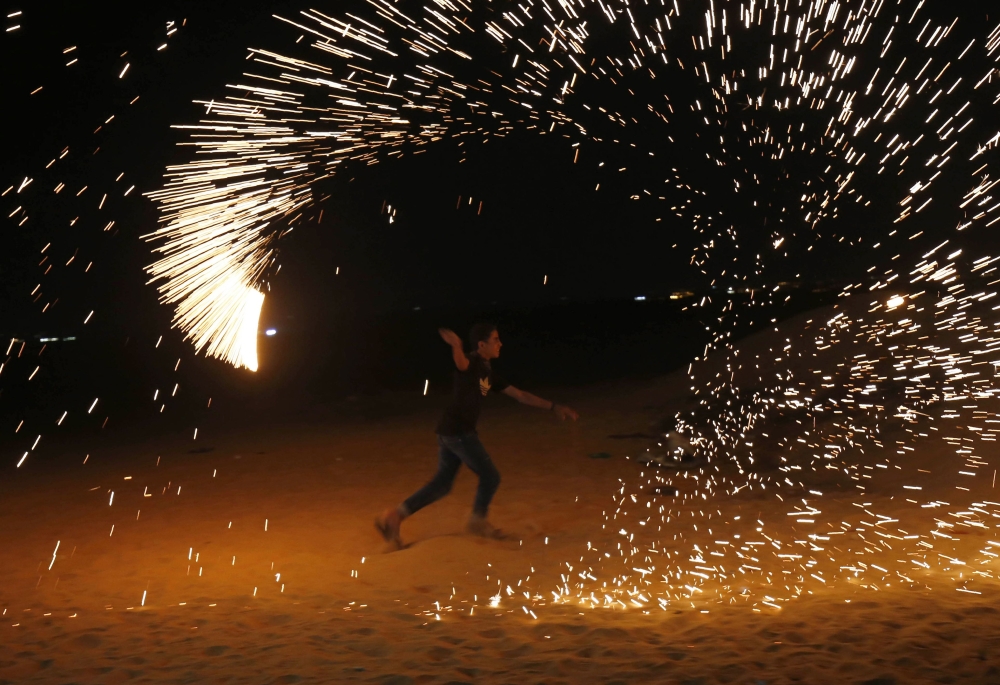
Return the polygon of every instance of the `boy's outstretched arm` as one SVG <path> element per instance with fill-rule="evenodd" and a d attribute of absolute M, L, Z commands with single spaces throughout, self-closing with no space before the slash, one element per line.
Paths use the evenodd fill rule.
<path fill-rule="evenodd" d="M 558 416 L 560 420 L 571 419 L 575 421 L 578 419 L 578 413 L 566 406 L 558 404 L 552 401 L 541 398 L 529 392 L 521 390 L 513 386 L 507 386 L 502 392 L 521 403 L 538 408 L 552 411 Z"/>
<path fill-rule="evenodd" d="M 452 330 L 444 328 L 440 328 L 438 332 L 444 341 L 452 347 L 453 360 L 459 371 L 466 371 L 470 363 L 464 352 L 461 339 Z"/>

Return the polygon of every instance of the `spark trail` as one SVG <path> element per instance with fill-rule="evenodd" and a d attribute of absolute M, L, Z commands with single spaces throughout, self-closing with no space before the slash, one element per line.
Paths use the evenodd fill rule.
<path fill-rule="evenodd" d="M 147 271 L 193 348 L 237 366 L 256 368 L 257 321 L 279 241 L 322 209 L 324 182 L 346 170 L 386 162 L 448 140 L 483 142 L 524 130 L 565 140 L 568 154 L 630 184 L 633 201 L 654 204 L 667 229 L 694 232 L 690 266 L 730 296 L 706 349 L 688 371 L 699 409 L 678 416 L 697 437 L 708 464 L 697 472 L 672 475 L 646 468 L 638 480 L 624 480 L 603 525 L 622 539 L 567 562 L 566 580 L 551 599 L 595 606 L 657 608 L 680 602 L 745 601 L 758 608 L 778 605 L 811 589 L 846 583 L 950 583 L 966 593 L 973 577 L 993 578 L 997 548 L 991 452 L 1000 415 L 995 395 L 999 321 L 994 311 L 998 251 L 987 244 L 988 232 L 1000 219 L 995 165 L 1000 134 L 995 129 L 1000 29 L 963 24 L 945 3 L 805 0 L 476 3 L 444 0 L 422 4 L 371 0 L 365 11 L 333 15 L 314 9 L 275 18 L 279 45 L 248 50 L 248 70 L 231 81 L 220 98 L 201 101 L 202 120 L 186 126 L 189 161 L 167 169 L 163 186 L 149 195 L 159 208 L 161 225 L 148 236 L 156 256 Z M 778 278 L 795 262 L 803 273 L 831 253 L 854 264 L 837 310 L 774 339 L 767 350 L 733 347 L 732 332 L 787 296 Z M 955 459 L 931 465 L 913 453 L 944 444 Z M 649 493 L 655 485 L 678 486 L 684 497 L 669 501 Z M 8 218 L 24 226 L 29 205 L 16 199 Z M 631 162 L 616 170 L 600 163 L 610 152 Z M 18 199 L 31 182 L 27 176 L 3 194 Z"/>
<path fill-rule="evenodd" d="M 999 136 L 975 122 L 998 103 L 993 84 L 1000 32 L 956 38 L 958 19 L 940 20 L 925 3 L 853 2 L 568 2 L 403 4 L 371 0 L 368 15 L 330 16 L 314 9 L 277 19 L 290 38 L 285 49 L 250 49 L 252 67 L 223 99 L 204 103 L 206 116 L 191 128 L 198 158 L 168 171 L 168 184 L 151 197 L 162 205 L 163 226 L 151 237 L 165 256 L 149 268 L 167 302 L 177 305 L 177 324 L 207 353 L 253 368 L 255 337 L 241 320 L 257 311 L 239 300 L 258 297 L 271 245 L 318 205 L 320 182 L 353 166 L 380 163 L 446 139 L 487 140 L 520 128 L 558 136 L 593 160 L 612 145 L 660 171 L 631 175 L 635 201 L 659 203 L 662 214 L 703 236 L 689 263 L 736 295 L 690 375 L 700 410 L 678 418 L 696 432 L 709 465 L 696 472 L 623 484 L 604 526 L 622 527 L 615 549 L 591 549 L 553 600 L 573 599 L 595 606 L 664 606 L 672 601 L 737 597 L 773 608 L 818 584 L 928 582 L 927 570 L 984 564 L 997 556 L 990 548 L 956 551 L 946 530 L 959 524 L 987 528 L 999 505 L 971 494 L 919 500 L 921 474 L 905 467 L 910 448 L 940 429 L 931 423 L 974 415 L 985 423 L 969 430 L 976 441 L 995 441 L 1000 407 L 993 406 L 999 323 L 989 307 L 996 257 L 963 254 L 963 234 L 999 221 L 990 166 Z M 768 267 L 846 243 L 876 273 L 843 289 L 843 299 L 875 298 L 864 312 L 851 305 L 776 349 L 748 360 L 728 342 L 735 325 L 785 295 L 768 278 Z M 881 484 L 899 468 L 912 480 L 895 484 L 916 511 L 914 522 L 871 511 L 870 478 Z M 729 539 L 679 552 L 688 525 L 742 530 Z M 779 499 L 777 521 L 748 516 L 739 503 L 762 494 Z M 649 495 L 650 486 L 687 484 L 681 504 Z M 990 466 L 975 449 L 962 449 L 958 474 Z M 867 465 L 865 452 L 891 450 L 886 433 L 900 446 L 893 458 Z M 956 519 L 928 526 L 924 510 L 941 507 Z M 841 494 L 835 516 L 818 502 L 833 489 Z M 933 244 L 916 264 L 896 259 Z M 796 424 L 772 436 L 780 417 Z M 879 562 L 888 547 L 897 559 Z M 789 533 L 791 521 L 808 532 Z"/>

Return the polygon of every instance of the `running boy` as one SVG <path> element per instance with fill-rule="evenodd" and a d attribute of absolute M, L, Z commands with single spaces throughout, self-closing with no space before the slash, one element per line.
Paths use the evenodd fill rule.
<path fill-rule="evenodd" d="M 499 485 L 500 475 L 478 437 L 476 427 L 484 398 L 490 391 L 501 392 L 524 404 L 553 412 L 561 420 L 578 418 L 578 414 L 570 408 L 542 398 L 505 383 L 493 373 L 490 362 L 499 356 L 502 345 L 495 324 L 481 323 L 473 326 L 468 339 L 474 350 L 466 356 L 461 339 L 450 329 L 438 329 L 442 339 L 451 346 L 456 369 L 452 399 L 437 428 L 439 451 L 438 471 L 429 482 L 394 509 L 386 510 L 376 521 L 376 527 L 388 543 L 400 547 L 400 524 L 406 518 L 449 493 L 460 466 L 464 464 L 480 477 L 472 512 L 466 531 L 479 536 L 497 538 L 503 535 L 487 521 L 488 507 Z"/>

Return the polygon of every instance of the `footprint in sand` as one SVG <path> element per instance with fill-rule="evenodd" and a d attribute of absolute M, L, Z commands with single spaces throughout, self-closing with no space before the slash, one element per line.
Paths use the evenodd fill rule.
<path fill-rule="evenodd" d="M 454 650 L 452 649 L 439 646 L 435 646 L 427 650 L 426 656 L 433 661 L 441 661 L 448 658 L 453 654 Z"/>
<path fill-rule="evenodd" d="M 99 647 L 102 643 L 102 639 L 96 635 L 89 633 L 85 633 L 74 638 L 73 643 L 79 647 L 91 649 Z"/>

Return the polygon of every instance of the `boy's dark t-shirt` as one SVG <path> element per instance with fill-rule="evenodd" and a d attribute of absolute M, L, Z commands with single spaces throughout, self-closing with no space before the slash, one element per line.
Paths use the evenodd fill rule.
<path fill-rule="evenodd" d="M 468 356 L 470 364 L 466 371 L 455 370 L 453 395 L 450 403 L 437 428 L 437 434 L 448 436 L 475 433 L 484 397 L 492 390 L 498 392 L 508 387 L 507 383 L 503 381 L 493 372 L 489 361 L 482 358 L 475 352 Z"/>

